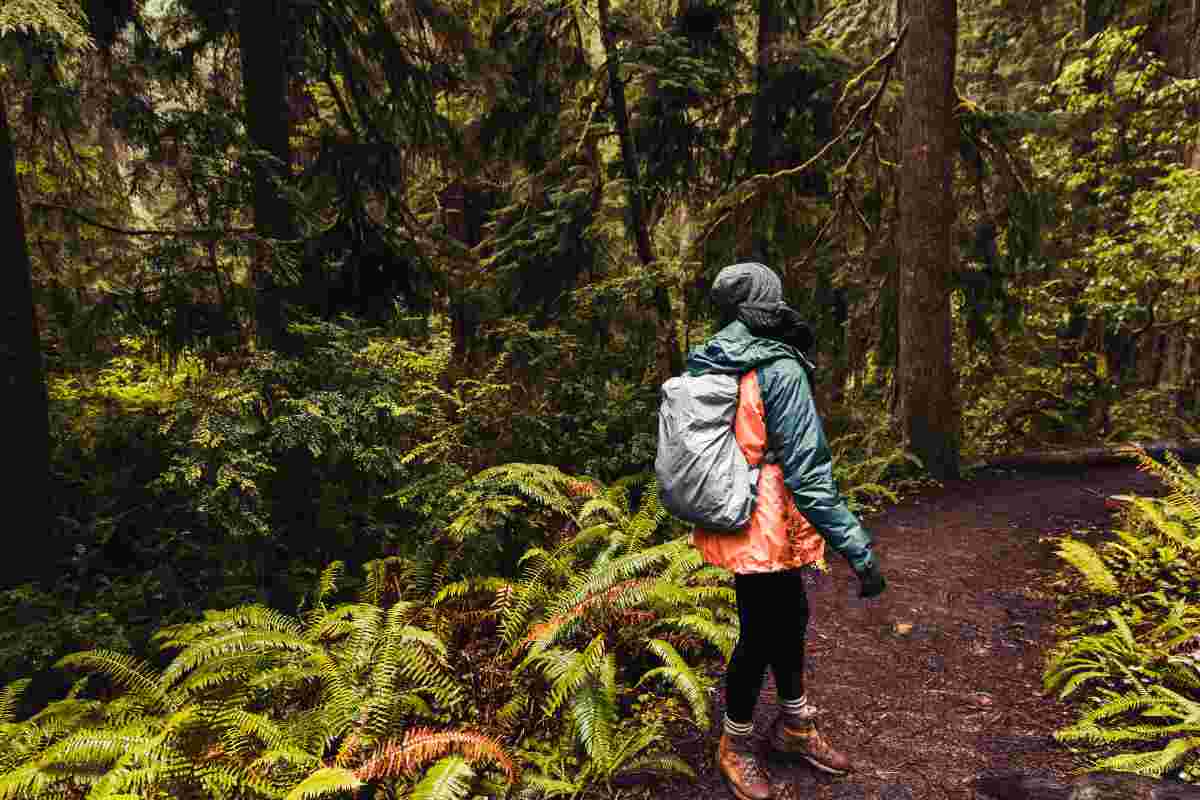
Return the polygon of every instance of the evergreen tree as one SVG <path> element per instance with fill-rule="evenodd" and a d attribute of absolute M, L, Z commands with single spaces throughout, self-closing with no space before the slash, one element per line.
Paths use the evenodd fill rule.
<path fill-rule="evenodd" d="M 904 84 L 904 110 L 900 138 L 902 155 L 899 248 L 899 348 L 897 374 L 900 416 L 909 445 L 933 475 L 942 478 L 958 476 L 958 413 L 955 406 L 949 280 L 953 268 L 952 227 L 954 213 L 952 189 L 952 159 L 957 146 L 954 79 L 957 42 L 957 0 L 911 0 L 905 4 L 908 37 L 903 54 Z"/>

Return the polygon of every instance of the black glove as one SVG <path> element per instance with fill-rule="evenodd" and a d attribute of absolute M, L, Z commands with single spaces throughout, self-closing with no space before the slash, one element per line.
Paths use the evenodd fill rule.
<path fill-rule="evenodd" d="M 859 598 L 870 598 L 875 597 L 882 593 L 886 587 L 886 581 L 883 577 L 880 572 L 878 561 L 873 561 L 870 567 L 858 574 L 860 582 L 860 587 Z"/>

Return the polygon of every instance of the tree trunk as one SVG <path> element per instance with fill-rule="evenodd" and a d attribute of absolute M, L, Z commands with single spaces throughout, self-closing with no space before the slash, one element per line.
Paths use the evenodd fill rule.
<path fill-rule="evenodd" d="M 752 120 L 752 137 L 749 170 L 751 174 L 762 174 L 770 171 L 771 102 L 767 92 L 769 83 L 773 49 L 777 38 L 777 25 L 776 0 L 758 0 L 756 55 L 757 60 L 755 74 L 756 84 Z M 771 237 L 764 226 L 769 224 L 770 215 L 762 214 L 756 225 L 756 245 L 761 261 L 769 265 L 772 258 L 770 243 Z"/>
<path fill-rule="evenodd" d="M 241 4 L 239 33 L 246 126 L 251 146 L 270 155 L 270 160 L 256 158 L 252 165 L 255 232 L 266 239 L 294 239 L 295 231 L 290 205 L 275 185 L 290 175 L 290 110 L 288 102 L 289 87 L 287 61 L 288 0 L 247 0 Z M 256 291 L 256 326 L 259 345 L 267 349 L 292 350 L 296 344 L 288 334 L 283 309 L 283 292 L 273 272 L 272 258 L 267 244 L 259 242 L 254 257 L 254 279 Z"/>
<path fill-rule="evenodd" d="M 40 336 L 35 312 L 31 269 L 15 167 L 15 154 L 8 125 L 6 99 L 0 83 L 0 240 L 8 250 L 5 267 L 0 273 L 0 298 L 4 298 L 0 320 L 0 375 L 9 425 L 7 461 L 11 467 L 0 482 L 0 494 L 9 524 L 9 541 L 16 546 L 0 573 L 0 587 L 6 588 L 53 573 L 55 552 L 50 535 L 50 439 L 47 396 Z"/>
<path fill-rule="evenodd" d="M 1199 75 L 1197 29 L 1200 24 L 1200 0 L 1165 0 L 1157 9 L 1151 21 L 1149 44 L 1166 64 L 1169 72 L 1182 78 L 1194 78 Z M 1166 369 L 1160 373 L 1160 383 L 1172 388 L 1177 408 L 1187 407 L 1185 388 L 1192 378 L 1190 350 L 1195 334 L 1193 325 L 1179 325 L 1164 332 L 1164 357 Z M 1200 141 L 1183 142 L 1179 149 L 1179 164 L 1193 169 L 1200 168 Z M 1200 115 L 1200 104 L 1190 103 L 1181 124 L 1194 123 Z M 1183 291 L 1193 293 L 1200 287 L 1188 284 Z"/>
<path fill-rule="evenodd" d="M 651 265 L 655 260 L 646 220 L 635 151 L 630 130 L 624 86 L 620 76 L 619 59 L 615 36 L 610 23 L 610 0 L 598 0 L 600 32 L 606 58 L 614 120 L 618 134 L 623 174 L 627 184 L 627 200 L 629 207 L 629 223 L 632 227 L 640 261 L 645 266 Z M 658 379 L 664 381 L 682 370 L 682 360 L 672 313 L 669 291 L 660 281 L 655 288 L 654 301 L 658 317 L 658 332 L 656 354 L 656 371 Z"/>
<path fill-rule="evenodd" d="M 900 413 L 908 445 L 936 478 L 956 478 L 959 468 L 959 416 L 954 400 L 954 378 L 951 356 L 951 318 L 949 280 L 952 266 L 952 160 L 955 150 L 956 130 L 953 117 L 957 22 L 956 0 L 904 0 L 909 27 L 904 62 L 904 112 L 900 137 L 902 150 L 899 246 L 899 351 L 897 375 Z"/>
<path fill-rule="evenodd" d="M 1034 451 L 986 457 L 970 465 L 975 469 L 1035 469 L 1074 468 L 1134 463 L 1132 459 L 1122 448 L 1126 445 L 1115 444 L 1107 446 L 1067 450 Z M 1138 443 L 1150 456 L 1161 459 L 1167 451 L 1186 461 L 1194 461 L 1200 458 L 1200 440 L 1181 439 Z"/>

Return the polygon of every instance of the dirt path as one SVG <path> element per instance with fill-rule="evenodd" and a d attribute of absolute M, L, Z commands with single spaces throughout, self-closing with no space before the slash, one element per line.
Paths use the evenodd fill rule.
<path fill-rule="evenodd" d="M 968 782 L 987 769 L 1017 768 L 1063 779 L 1074 766 L 1070 756 L 1049 734 L 1069 720 L 1069 708 L 1042 696 L 1040 683 L 1045 651 L 1053 642 L 1053 601 L 1048 581 L 1056 566 L 1052 543 L 1039 538 L 1070 531 L 1106 530 L 1111 520 L 1102 496 L 1121 493 L 1162 494 L 1158 482 L 1130 467 L 1109 467 L 1055 474 L 1009 474 L 947 484 L 864 521 L 874 535 L 890 587 L 878 601 L 857 600 L 857 583 L 844 560 L 831 554 L 832 575 L 814 577 L 809 590 L 811 613 L 805 690 L 822 713 L 820 725 L 829 739 L 860 765 L 849 777 L 833 778 L 808 767 L 769 761 L 776 798 L 837 798 L 841 800 L 972 799 Z M 718 729 L 683 737 L 678 741 L 678 752 L 699 770 L 699 781 L 655 787 L 653 798 L 731 798 L 713 764 Z M 776 713 L 774 688 L 768 678 L 755 718 L 760 743 Z M 724 702 L 718 690 L 714 719 L 719 721 Z M 910 632 L 898 634 L 895 623 L 912 624 Z"/>

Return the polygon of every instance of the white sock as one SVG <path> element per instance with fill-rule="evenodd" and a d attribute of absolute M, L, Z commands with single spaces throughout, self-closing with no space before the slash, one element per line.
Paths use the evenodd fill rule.
<path fill-rule="evenodd" d="M 723 722 L 724 732 L 730 736 L 739 737 L 745 737 L 750 735 L 753 731 L 754 725 L 753 721 L 742 723 L 733 722 L 726 713 Z"/>
<path fill-rule="evenodd" d="M 779 699 L 779 706 L 783 714 L 791 721 L 799 721 L 812 719 L 816 712 L 816 709 L 808 703 L 806 695 L 802 695 L 798 698 L 789 700 Z"/>

